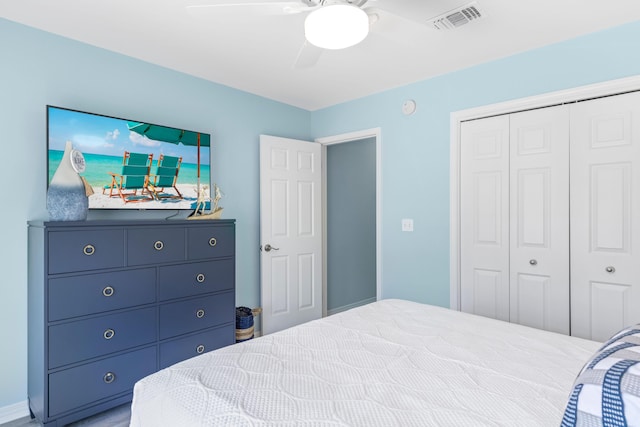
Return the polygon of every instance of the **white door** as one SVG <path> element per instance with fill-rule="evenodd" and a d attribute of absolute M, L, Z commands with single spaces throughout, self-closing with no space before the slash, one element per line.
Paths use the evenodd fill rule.
<path fill-rule="evenodd" d="M 571 115 L 571 305 L 572 335 L 602 341 L 623 327 L 640 321 L 640 92 L 576 103 L 572 108 Z"/>
<path fill-rule="evenodd" d="M 461 155 L 460 206 L 461 214 L 460 223 L 461 307 L 462 311 L 499 319 L 509 321 L 509 116 L 504 115 L 461 123 Z"/>
<path fill-rule="evenodd" d="M 310 142 L 260 135 L 260 189 L 261 279 L 262 333 L 269 334 L 322 316 L 322 229 L 321 206 L 321 145 Z"/>
<path fill-rule="evenodd" d="M 510 114 L 510 322 L 566 334 L 570 334 L 569 315 L 569 106 L 559 106 Z"/>

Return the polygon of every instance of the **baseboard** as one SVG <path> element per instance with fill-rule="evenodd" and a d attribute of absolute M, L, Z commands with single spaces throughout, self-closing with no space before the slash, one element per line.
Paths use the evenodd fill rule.
<path fill-rule="evenodd" d="M 6 423 L 22 418 L 30 416 L 28 406 L 28 401 L 26 400 L 18 403 L 2 407 L 0 407 L 0 425 Z"/>
<path fill-rule="evenodd" d="M 328 310 L 327 311 L 327 316 L 328 316 L 342 312 L 356 307 L 365 305 L 376 301 L 378 299 L 375 297 L 374 297 L 363 300 L 350 304 L 336 308 Z"/>

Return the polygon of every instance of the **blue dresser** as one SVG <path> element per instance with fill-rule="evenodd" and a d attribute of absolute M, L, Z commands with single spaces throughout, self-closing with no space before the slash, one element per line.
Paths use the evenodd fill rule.
<path fill-rule="evenodd" d="M 134 383 L 143 377 L 180 361 L 235 342 L 235 220 L 139 220 L 131 221 L 29 222 L 28 345 L 28 393 L 31 415 L 48 427 L 61 426 L 130 401 Z"/>

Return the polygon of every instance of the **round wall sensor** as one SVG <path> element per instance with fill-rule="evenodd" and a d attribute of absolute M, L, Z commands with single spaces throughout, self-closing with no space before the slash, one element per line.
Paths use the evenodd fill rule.
<path fill-rule="evenodd" d="M 414 100 L 410 99 L 405 101 L 404 101 L 402 105 L 402 113 L 405 115 L 409 115 L 413 114 L 416 110 L 416 103 Z"/>

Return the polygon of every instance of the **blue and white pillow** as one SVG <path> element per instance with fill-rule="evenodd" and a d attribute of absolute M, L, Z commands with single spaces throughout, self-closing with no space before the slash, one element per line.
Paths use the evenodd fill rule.
<path fill-rule="evenodd" d="M 574 384 L 562 421 L 561 427 L 603 426 L 622 427 L 640 426 L 640 324 L 621 330 L 607 341 L 587 363 L 578 376 Z"/>

